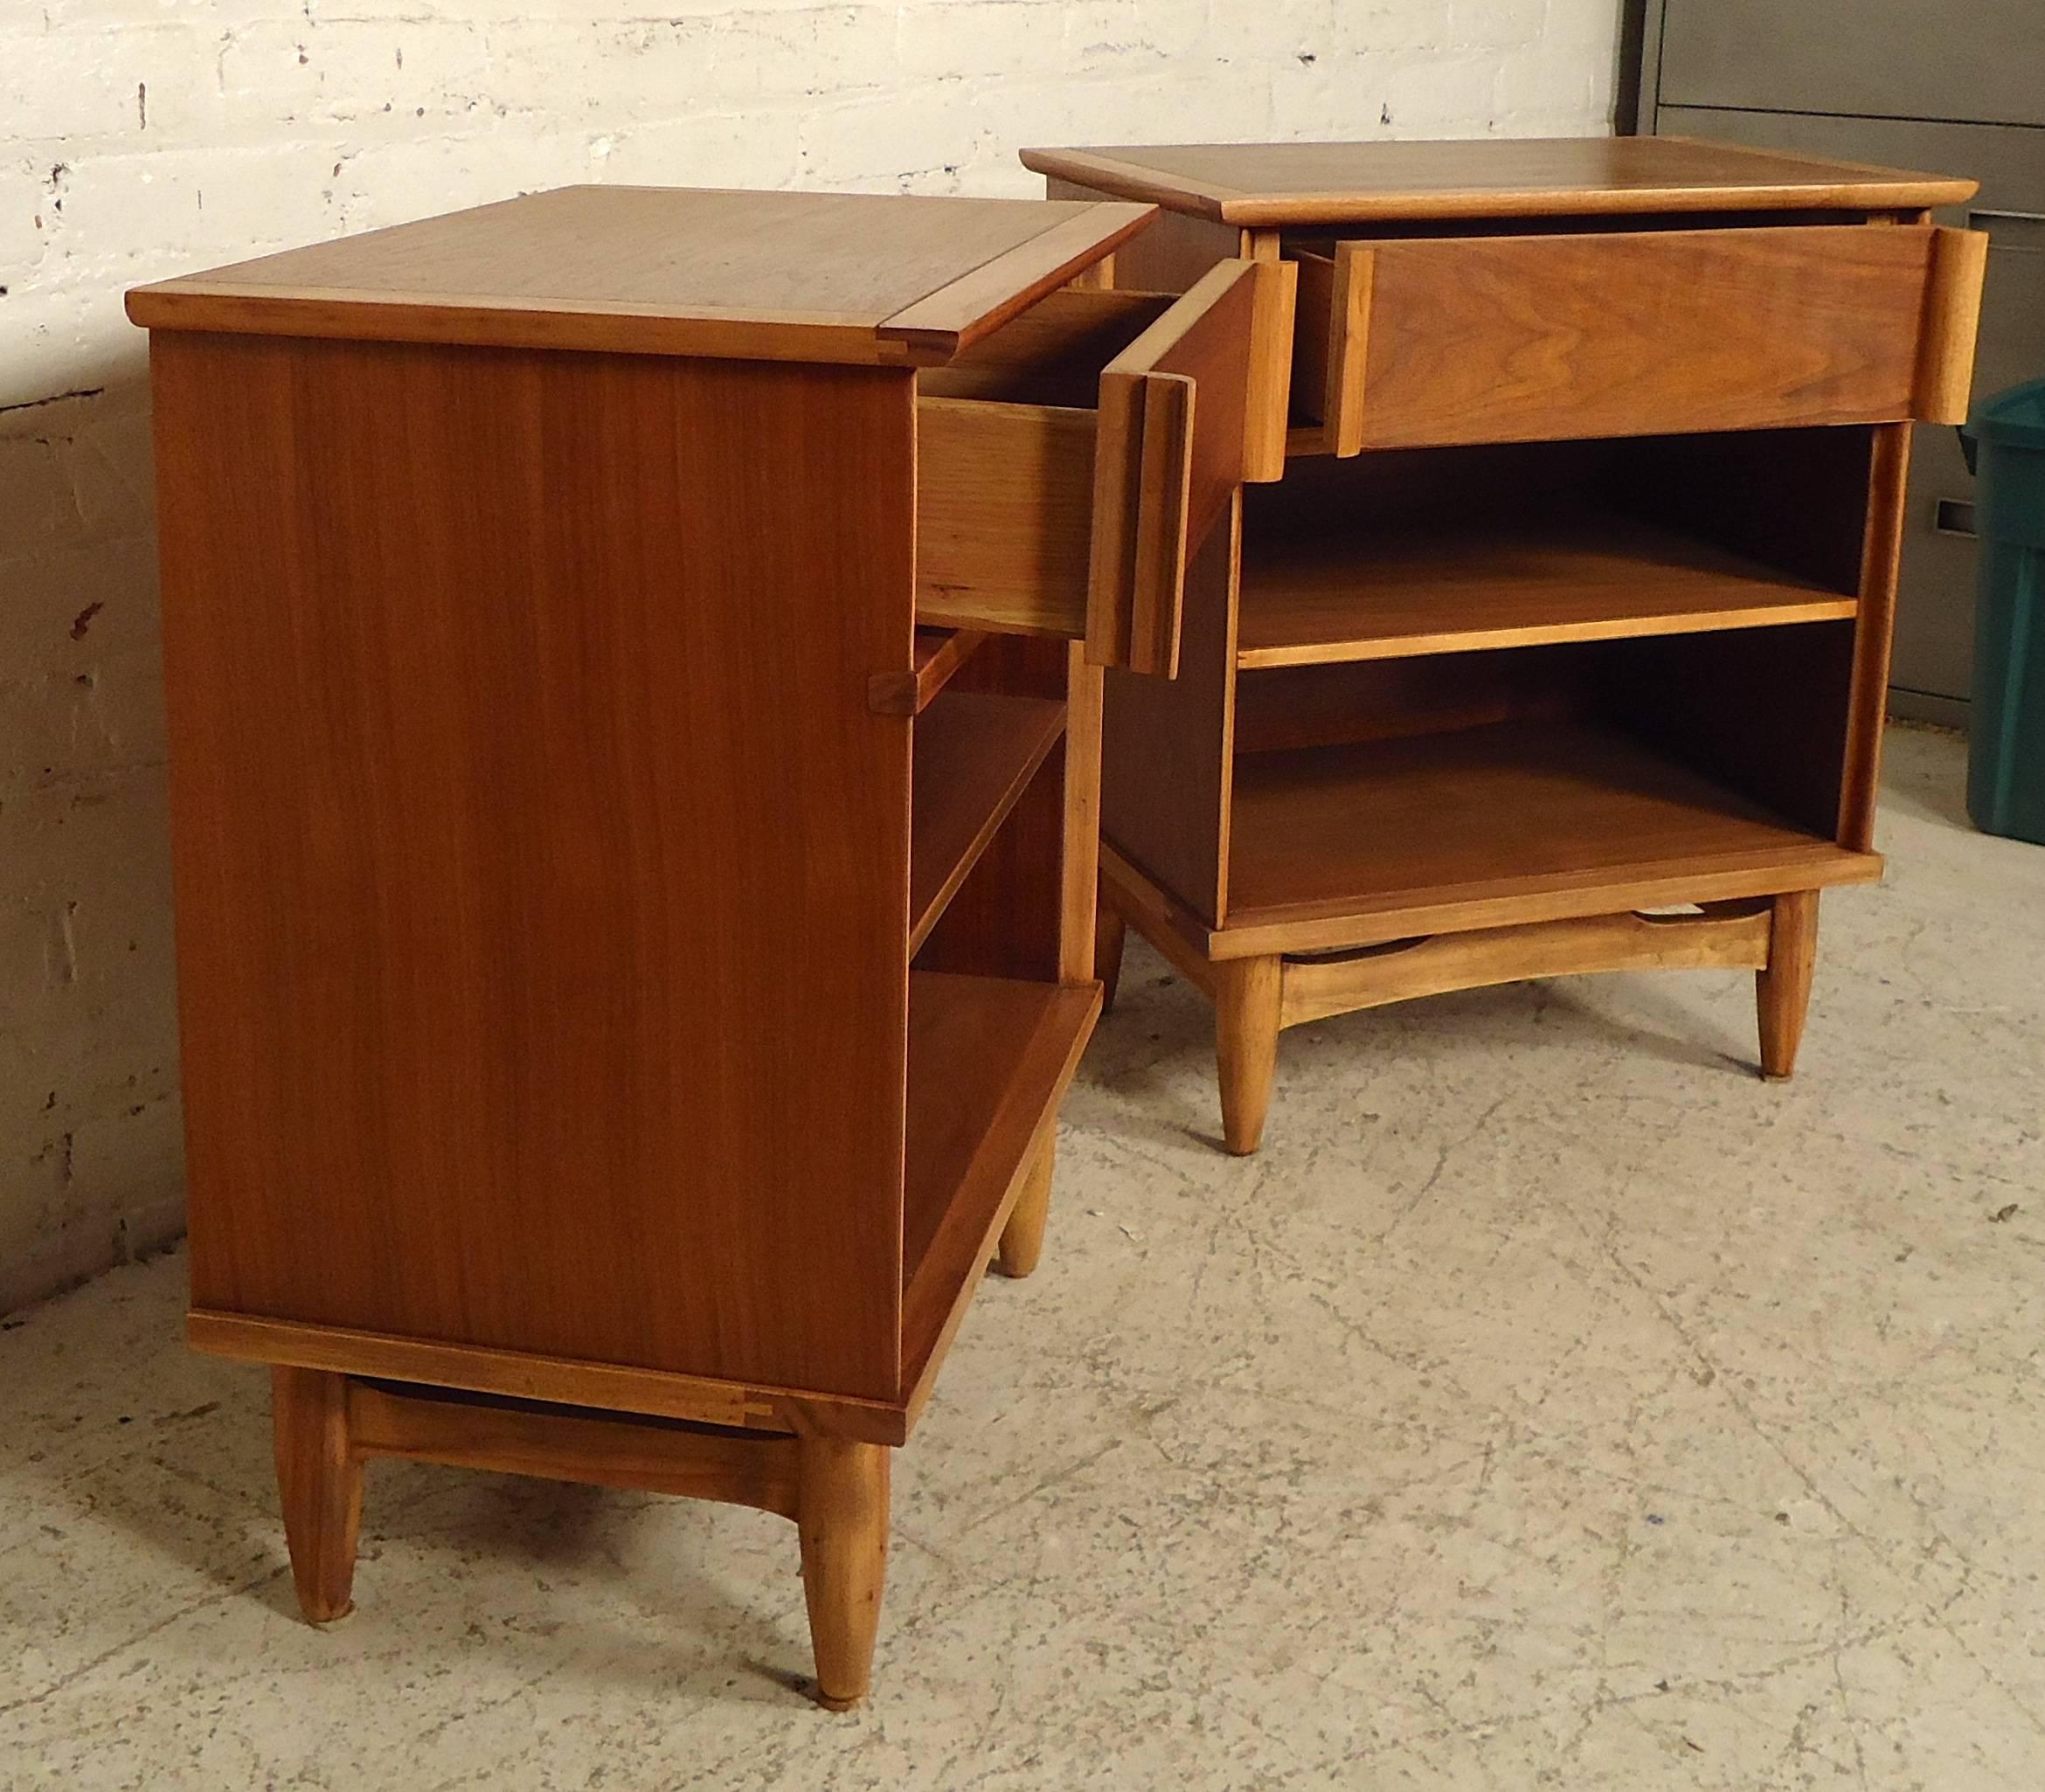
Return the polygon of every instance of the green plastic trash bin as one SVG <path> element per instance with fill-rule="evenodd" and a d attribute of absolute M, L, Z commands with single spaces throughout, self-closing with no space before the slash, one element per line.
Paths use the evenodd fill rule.
<path fill-rule="evenodd" d="M 1968 808 L 1974 823 L 1986 832 L 2045 844 L 2045 378 L 2006 390 L 1979 403 L 1961 435 L 1979 479 L 1976 524 L 1980 550 L 1970 737 Z"/>

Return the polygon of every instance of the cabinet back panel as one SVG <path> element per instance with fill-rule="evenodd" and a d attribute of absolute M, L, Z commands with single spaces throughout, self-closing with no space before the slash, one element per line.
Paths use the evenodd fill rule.
<path fill-rule="evenodd" d="M 905 1083 L 909 721 L 867 709 L 868 675 L 909 661 L 912 597 L 912 391 L 907 372 L 490 349 L 159 335 L 154 348 L 195 1301 L 211 1309 L 872 1397 L 897 1394 Z"/>

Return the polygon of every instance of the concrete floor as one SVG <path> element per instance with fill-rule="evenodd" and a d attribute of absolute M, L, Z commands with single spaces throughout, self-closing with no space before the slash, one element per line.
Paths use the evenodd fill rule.
<path fill-rule="evenodd" d="M 324 1633 L 295 1621 L 271 1484 L 264 1377 L 191 1357 L 177 1340 L 184 1269 L 177 1258 L 115 1274 L 0 1334 L 0 1786 L 44 1788 L 1093 1788 L 2035 1789 L 2045 1783 L 2045 850 L 1974 836 L 1958 813 L 1959 744 L 1907 731 L 1890 748 L 1887 886 L 1827 898 L 1813 1023 L 1793 1085 L 1756 1081 L 1750 981 L 1743 972 L 1574 979 L 1443 998 L 1287 1034 L 1265 1152 L 1246 1162 L 1218 1153 L 1206 1009 L 1140 947 L 1069 1105 L 1051 1238 L 1036 1280 L 987 1286 L 897 1479 L 897 1542 L 873 1701 L 849 1719 L 818 1712 L 797 1690 L 808 1662 L 792 1530 L 771 1518 L 647 1497 L 391 1464 L 372 1469 L 355 1616 Z"/>

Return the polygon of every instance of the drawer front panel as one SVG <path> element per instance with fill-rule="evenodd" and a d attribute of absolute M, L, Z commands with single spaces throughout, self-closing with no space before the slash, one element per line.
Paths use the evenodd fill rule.
<path fill-rule="evenodd" d="M 1400 240 L 1336 245 L 1323 391 L 1338 450 L 1898 420 L 1918 415 L 1940 369 L 1919 367 L 1940 235 L 1965 235 L 1913 226 L 1796 226 L 1627 233 Z M 1321 283 L 1302 281 L 1302 310 Z"/>

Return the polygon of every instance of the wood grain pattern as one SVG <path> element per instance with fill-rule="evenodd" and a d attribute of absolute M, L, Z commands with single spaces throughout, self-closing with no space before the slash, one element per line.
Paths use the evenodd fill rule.
<path fill-rule="evenodd" d="M 1230 959 L 1216 965 L 1211 972 L 1216 1014 L 1217 1067 L 1225 1147 L 1233 1154 L 1246 1155 L 1258 1149 L 1268 1110 L 1281 1021 L 1282 961 L 1273 953 Z"/>
<path fill-rule="evenodd" d="M 1273 482 L 1284 477 L 1290 408 L 1299 269 L 1294 262 L 1260 259 L 1256 261 L 1254 308 L 1249 352 L 1243 478 L 1252 482 Z"/>
<path fill-rule="evenodd" d="M 1755 627 L 1853 617 L 1858 598 L 1778 571 L 1688 536 L 1605 510 L 1577 510 L 1529 517 L 1473 514 L 1460 529 L 1443 529 L 1433 519 L 1339 533 L 1293 534 L 1259 541 L 1243 569 L 1237 663 L 1251 668 L 1359 661 L 1592 640 Z"/>
<path fill-rule="evenodd" d="M 1239 226 L 1296 226 L 1378 220 L 1709 211 L 1919 208 L 1962 203 L 1976 190 L 1972 181 L 1668 137 L 1598 137 L 1543 140 L 1168 145 L 1024 149 L 1024 166 L 1085 190 L 1151 202 Z"/>
<path fill-rule="evenodd" d="M 1693 968 L 1758 968 L 1767 961 L 1771 902 L 1763 898 L 1719 905 L 1698 914 L 1587 916 L 1396 942 L 1332 956 L 1285 960 L 1281 1025 L 1289 1027 L 1328 1016 L 1475 986 L 1526 979 L 1607 972 Z"/>
<path fill-rule="evenodd" d="M 195 1305 L 226 1312 L 884 1400 L 898 1393 L 902 1082 L 905 1034 L 910 723 L 865 709 L 869 674 L 906 658 L 912 619 L 912 394 L 907 372 L 165 334 L 154 345 Z"/>
<path fill-rule="evenodd" d="M 1986 232 L 1938 228 L 1932 232 L 1933 255 L 1919 355 L 1913 413 L 1918 421 L 1958 425 L 1967 421 L 1989 240 Z"/>
<path fill-rule="evenodd" d="M 1617 732 L 1584 723 L 1534 722 L 1339 747 L 1243 756 L 1236 768 L 1228 930 L 1253 951 L 1241 929 L 1340 918 L 1349 935 L 1321 943 L 1354 944 L 1470 926 L 1552 918 L 1847 881 L 1868 875 L 1863 861 Z M 1723 876 L 1760 880 L 1748 888 L 1725 888 Z M 1280 950 L 1309 950 L 1305 935 Z"/>
<path fill-rule="evenodd" d="M 138 288 L 128 296 L 128 315 L 147 328 L 824 362 L 942 361 L 1142 226 L 1150 209 L 1128 204 L 1051 204 L 962 198 L 586 186 L 542 192 Z"/>
<path fill-rule="evenodd" d="M 1096 417 L 1092 410 L 925 397 L 917 400 L 916 617 L 919 624 L 1082 639 L 1087 629 L 1089 576 L 1093 538 Z"/>
<path fill-rule="evenodd" d="M 1211 922 L 1221 920 L 1225 906 L 1237 630 L 1236 579 L 1241 529 L 1238 507 L 1225 527 L 1216 529 L 1192 564 L 1187 579 L 1180 674 L 1169 682 L 1113 670 L 1107 676 L 1103 725 L 1102 833 L 1117 848 L 1140 862 Z"/>
<path fill-rule="evenodd" d="M 1233 260 L 1217 265 L 1101 372 L 1100 423 L 1094 462 L 1094 516 L 1087 631 L 1089 657 L 1097 664 L 1168 675 L 1175 674 L 1185 569 L 1243 482 L 1248 438 L 1250 357 L 1260 275 L 1255 264 Z"/>
<path fill-rule="evenodd" d="M 330 1326 L 193 1309 L 187 1314 L 186 1341 L 201 1353 L 252 1363 L 286 1365 L 543 1402 L 769 1432 L 791 1432 L 801 1423 L 870 1441 L 899 1443 L 907 1436 L 901 1402 L 863 1400 L 814 1390 L 756 1387 L 614 1365 L 545 1357 L 530 1353 L 447 1344 Z"/>
<path fill-rule="evenodd" d="M 1363 398 L 1374 260 L 1362 246 L 1344 246 L 1341 252 L 1328 256 L 1303 249 L 1294 252 L 1298 292 L 1293 385 L 1299 413 L 1322 425 L 1320 439 L 1310 445 L 1314 451 L 1349 458 L 1364 446 Z"/>
<path fill-rule="evenodd" d="M 911 359 L 927 362 L 949 359 L 1022 313 L 1140 231 L 1153 215 L 1148 208 L 1097 203 L 1076 211 L 1060 205 L 1055 222 L 884 319 L 877 333 L 883 342 L 905 344 Z M 932 232 L 941 239 L 941 225 Z"/>
<path fill-rule="evenodd" d="M 954 688 L 1064 703 L 1067 731 L 1047 756 L 914 959 L 915 969 L 1057 983 L 1071 980 L 1065 969 L 1072 945 L 1066 930 L 1068 859 L 1089 848 L 1085 825 L 1073 813 L 1093 762 L 1083 689 L 1072 673 L 1084 650 L 1075 642 L 1009 635 L 997 636 L 963 669 Z"/>
<path fill-rule="evenodd" d="M 875 1445 L 826 1436 L 805 1436 L 800 1441 L 797 1515 L 803 1580 L 816 1669 L 818 1702 L 832 1711 L 848 1711 L 864 1699 L 870 1685 L 891 1531 L 891 1451 Z"/>
<path fill-rule="evenodd" d="M 919 949 L 1058 739 L 1065 722 L 1064 705 L 1051 700 L 960 690 L 940 696 L 916 723 L 912 790 L 909 951 Z"/>
<path fill-rule="evenodd" d="M 904 670 L 872 674 L 868 682 L 868 705 L 877 713 L 914 716 L 925 709 L 968 657 L 988 638 L 982 632 L 919 626 L 912 644 L 911 666 Z"/>
<path fill-rule="evenodd" d="M 273 1367 L 273 1439 L 277 1477 L 295 1585 L 302 1611 L 309 1622 L 323 1623 L 345 1616 L 352 1609 L 351 1590 L 362 1506 L 363 1478 L 350 1434 L 347 1381 L 340 1375 L 300 1367 Z"/>
<path fill-rule="evenodd" d="M 1012 1279 L 1023 1279 L 1033 1274 L 1040 1260 L 1048 1217 L 1056 1159 L 1055 1139 L 1031 1166 L 999 1235 L 995 1265 L 1002 1275 Z"/>
<path fill-rule="evenodd" d="M 1070 287 L 1050 294 L 997 330 L 977 342 L 945 365 L 919 371 L 919 396 L 1053 405 L 1090 410 L 1098 406 L 1100 371 L 1169 309 L 1174 301 L 1170 294 Z"/>
<path fill-rule="evenodd" d="M 1757 1012 L 1763 1076 L 1773 1080 L 1791 1077 L 1806 1023 L 1814 971 L 1820 901 L 1818 889 L 1797 889 L 1778 894 L 1772 903 L 1769 948 L 1764 964 L 1757 972 Z"/>
<path fill-rule="evenodd" d="M 1889 421 L 1910 417 L 1917 399 L 1918 329 L 1928 287 L 1932 238 L 1926 229 L 1801 226 L 1639 233 L 1419 239 L 1339 245 L 1337 259 L 1369 259 L 1371 290 L 1362 404 L 1362 446 L 1380 447 Z M 1337 322 L 1306 312 L 1300 328 L 1334 331 Z"/>
<path fill-rule="evenodd" d="M 1911 440 L 1909 426 L 1896 424 L 1874 432 L 1858 620 L 1854 637 L 1840 772 L 1838 838 L 1842 845 L 1861 852 L 1872 850 L 1906 504 Z"/>
<path fill-rule="evenodd" d="M 797 1446 L 794 1436 L 741 1436 L 605 1412 L 460 1396 L 352 1380 L 347 1384 L 350 1447 L 358 1458 L 390 1457 L 738 1504 L 794 1519 L 797 1502 Z"/>
<path fill-rule="evenodd" d="M 912 1413 L 920 1407 L 1015 1202 L 1055 1134 L 1057 1110 L 1099 1012 L 1096 985 L 1061 986 L 919 972 L 911 1000 L 910 1158 L 904 1203 L 903 1355 Z"/>

